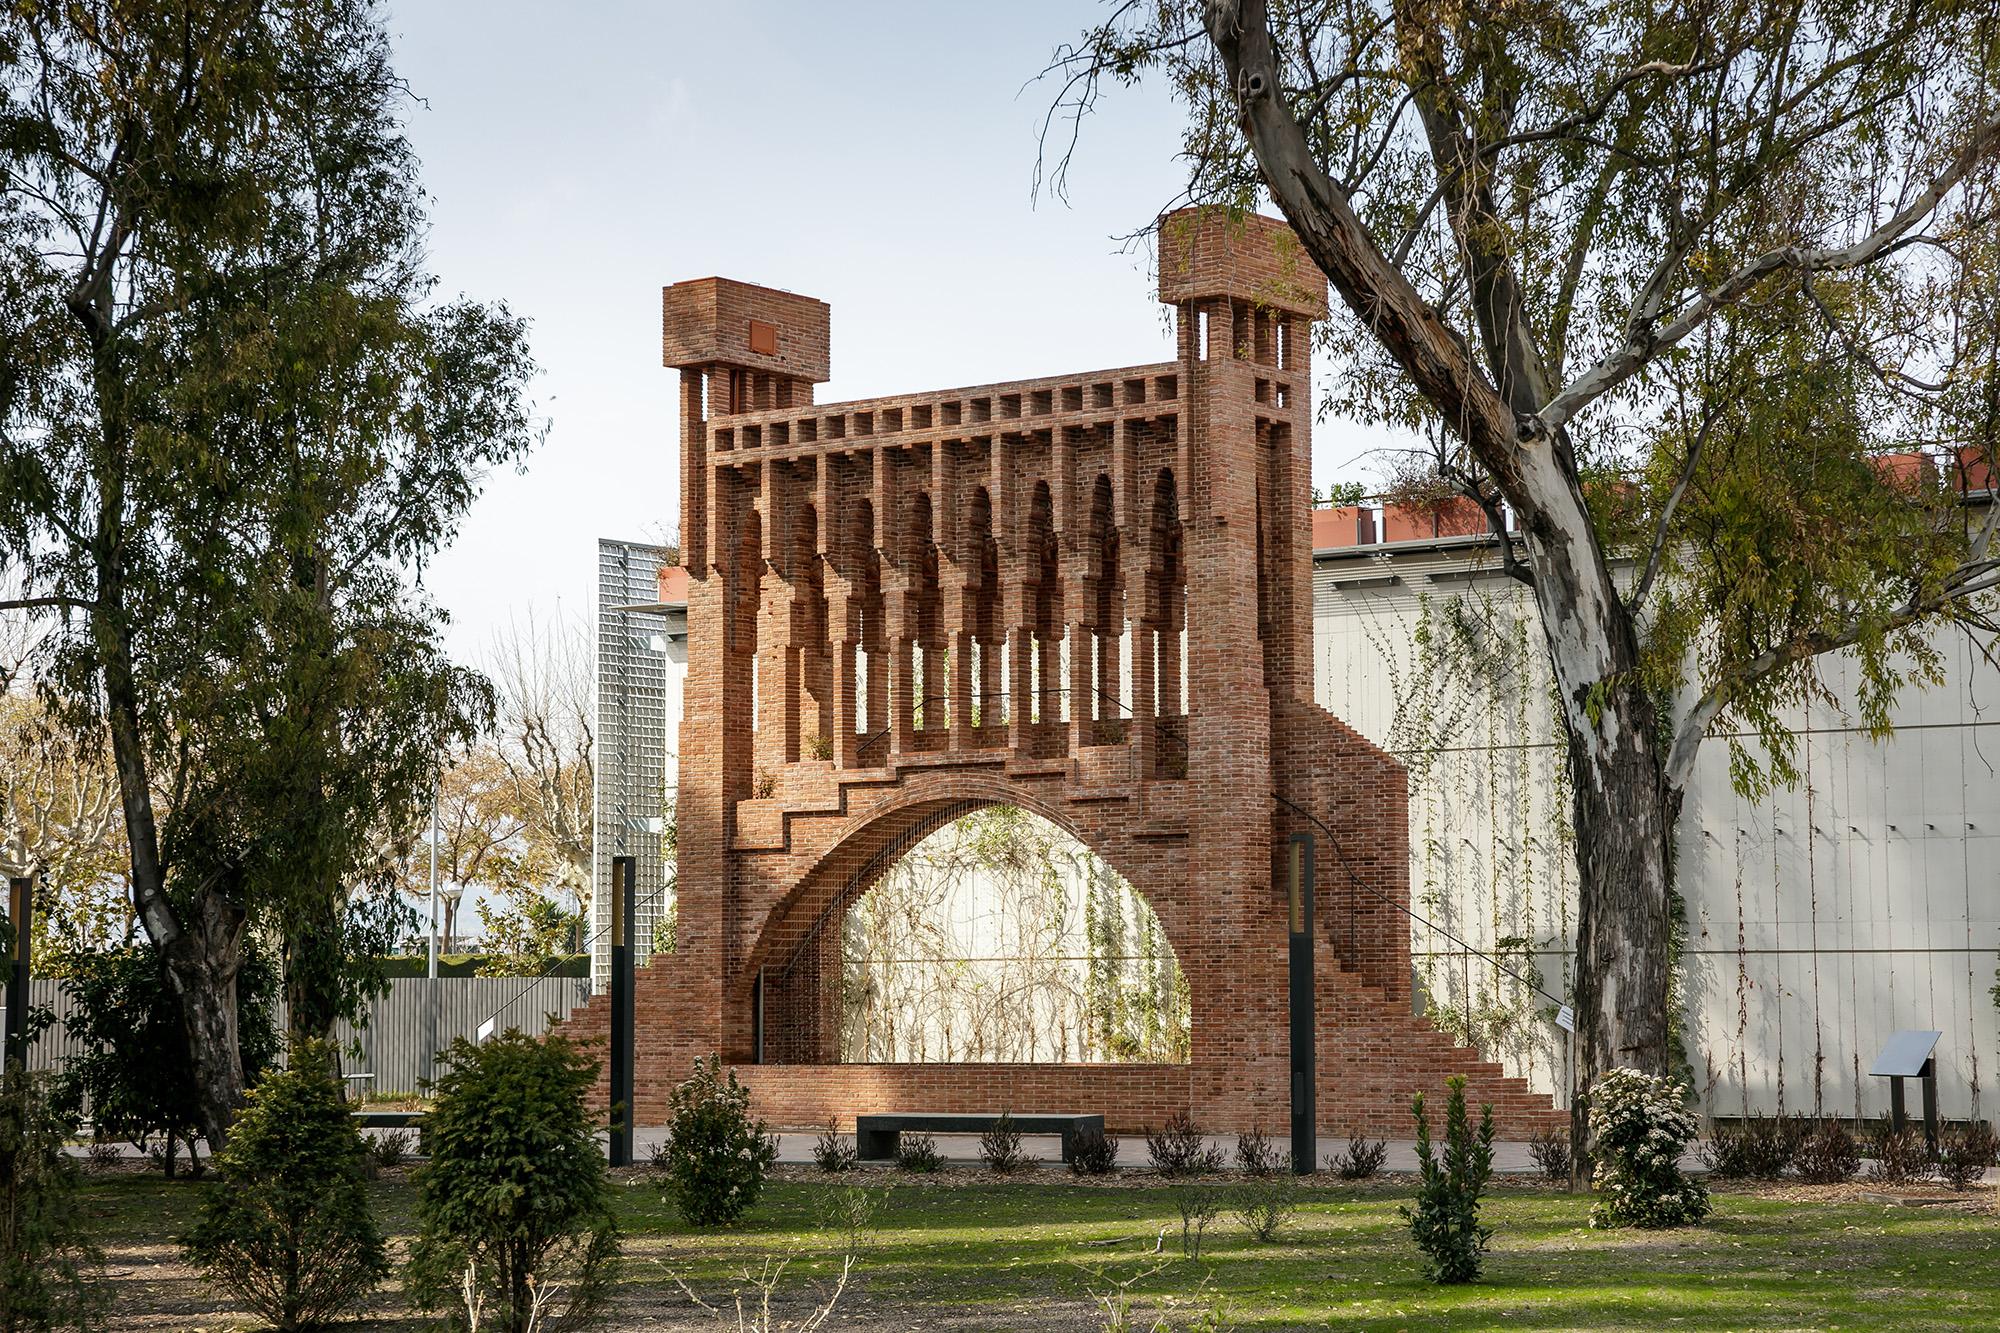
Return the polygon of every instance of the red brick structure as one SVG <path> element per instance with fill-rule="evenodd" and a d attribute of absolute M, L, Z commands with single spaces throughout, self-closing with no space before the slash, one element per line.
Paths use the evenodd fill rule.
<path fill-rule="evenodd" d="M 1188 1110 L 1205 1128 L 1285 1130 L 1288 1108 L 1285 894 L 1277 870 L 1286 838 L 1309 827 L 1278 795 L 1324 820 L 1318 851 L 1319 1115 L 1323 1131 L 1408 1134 L 1408 1094 L 1465 1072 L 1509 1135 L 1563 1122 L 1543 1099 L 1411 1016 L 1405 780 L 1396 762 L 1312 703 L 1309 323 L 1326 314 L 1326 285 L 1282 223 L 1186 211 L 1163 220 L 1159 298 L 1176 312 L 1179 351 L 1172 362 L 839 404 L 813 403 L 830 367 L 829 307 L 801 296 L 711 277 L 664 290 L 664 363 L 680 369 L 689 662 L 680 745 L 678 949 L 639 971 L 637 1120 L 658 1122 L 667 1090 L 698 1054 L 721 1050 L 774 1125 L 816 1126 L 874 1109 L 1090 1110 L 1128 1131 Z M 1187 1065 L 839 1065 L 843 909 L 921 836 L 957 815 L 991 802 L 1023 806 L 1068 829 L 1149 898 L 1190 987 L 1192 1057 Z M 573 1031 L 604 1031 L 602 996 L 570 1021 Z"/>

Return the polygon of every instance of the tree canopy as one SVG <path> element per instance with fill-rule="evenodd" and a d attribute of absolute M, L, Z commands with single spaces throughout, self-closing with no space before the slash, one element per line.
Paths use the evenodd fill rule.
<path fill-rule="evenodd" d="M 381 858 L 369 835 L 424 798 L 439 751 L 486 720 L 485 685 L 443 658 L 440 612 L 414 586 L 425 560 L 448 541 L 487 468 L 517 461 L 535 440 L 524 323 L 502 307 L 436 298 L 423 256 L 424 200 L 400 117 L 406 101 L 377 8 L 366 1 L 102 0 L 90 4 L 13 6 L 0 21 L 0 551 L 23 591 L 0 605 L 54 614 L 44 694 L 80 730 L 104 727 L 114 756 L 139 919 L 165 956 L 185 1014 L 212 1147 L 239 1098 L 232 983 L 244 930 L 262 923 L 280 936 L 294 1027 L 322 1035 L 352 995 L 339 961 L 348 955 L 344 888 Z"/>
<path fill-rule="evenodd" d="M 1531 588 L 1550 653 L 1571 767 L 1581 886 L 1577 1004 L 1584 1080 L 1615 1064 L 1667 1069 L 1666 966 L 1674 821 L 1703 738 L 1728 732 L 1736 780 L 1748 789 L 1794 777 L 1786 709 L 1826 694 L 1821 655 L 1844 649 L 1857 669 L 1861 720 L 1881 730 L 1898 689 L 1937 676 L 1931 631 L 1950 621 L 1992 632 L 1997 507 L 1966 501 L 1991 487 L 2000 422 L 2000 11 L 1988 0 L 1904 0 L 1872 8 L 1806 0 L 1447 4 L 1431 0 L 1120 0 L 1052 65 L 1063 81 L 1050 129 L 1076 124 L 1108 84 L 1162 77 L 1186 105 L 1190 196 L 1240 209 L 1274 201 L 1342 300 L 1319 336 L 1335 367 L 1325 408 L 1417 436 L 1403 481 L 1464 497 L 1487 515 L 1501 567 Z"/>

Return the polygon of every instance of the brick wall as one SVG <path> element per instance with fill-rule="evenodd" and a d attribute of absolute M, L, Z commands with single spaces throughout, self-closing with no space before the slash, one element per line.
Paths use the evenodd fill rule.
<path fill-rule="evenodd" d="M 1212 1130 L 1283 1129 L 1289 1113 L 1285 845 L 1300 830 L 1320 839 L 1316 888 L 1319 1117 L 1323 1131 L 1407 1132 L 1409 1094 L 1464 1072 L 1510 1135 L 1560 1121 L 1545 1101 L 1410 1016 L 1406 786 L 1397 763 L 1312 703 L 1309 323 L 1325 313 L 1325 287 L 1282 224 L 1189 210 L 1162 220 L 1161 292 L 1180 329 L 1175 362 L 841 404 L 816 404 L 752 378 L 785 371 L 735 331 L 760 309 L 810 379 L 823 305 L 721 279 L 668 288 L 666 361 L 682 370 L 689 667 L 681 738 L 679 954 L 653 959 L 637 987 L 638 1120 L 651 1122 L 696 1055 L 719 1050 L 751 1086 L 761 1115 L 790 1128 L 886 1109 L 1099 1110 L 1115 1128 L 1135 1131 L 1184 1110 Z M 1026 807 L 1070 830 L 1149 899 L 1190 987 L 1191 1059 L 1185 1066 L 838 1065 L 839 930 L 846 908 L 931 820 L 999 801 Z M 569 1021 L 572 1032 L 602 1035 L 608 1014 L 601 998 Z"/>

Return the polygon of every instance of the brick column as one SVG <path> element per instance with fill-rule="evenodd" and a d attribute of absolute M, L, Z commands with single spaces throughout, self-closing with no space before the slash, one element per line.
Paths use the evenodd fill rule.
<path fill-rule="evenodd" d="M 1071 620 L 1068 625 L 1069 656 L 1067 686 L 1069 709 L 1068 733 L 1071 752 L 1091 742 L 1097 702 L 1094 693 L 1095 672 L 1091 648 L 1095 640 L 1094 627 L 1080 620 Z"/>
<path fill-rule="evenodd" d="M 905 587 L 884 595 L 890 607 L 887 626 L 888 683 L 889 748 L 892 755 L 909 754 L 915 750 L 915 726 L 916 656 L 918 649 L 912 592 Z"/>
<path fill-rule="evenodd" d="M 858 609 L 845 589 L 843 580 L 843 588 L 830 594 L 828 600 L 828 628 L 831 641 L 830 684 L 832 758 L 838 768 L 849 768 L 857 764 L 858 726 L 856 715 L 857 695 L 856 666 Z"/>
<path fill-rule="evenodd" d="M 1150 780 L 1154 773 L 1154 758 L 1157 747 L 1157 725 L 1155 698 L 1155 667 L 1158 636 L 1153 625 L 1142 620 L 1133 620 L 1133 697 L 1130 730 L 1133 770 L 1139 780 Z"/>

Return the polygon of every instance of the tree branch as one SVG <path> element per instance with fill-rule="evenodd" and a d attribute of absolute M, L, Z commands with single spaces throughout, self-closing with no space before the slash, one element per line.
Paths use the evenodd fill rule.
<path fill-rule="evenodd" d="M 1691 443 L 1681 473 L 1656 524 L 1641 577 L 1627 600 L 1627 610 L 1636 616 L 1646 599 L 1660 570 L 1668 543 L 1672 520 L 1695 474 L 1702 453 L 1718 415 L 1716 409 L 1711 405 L 1695 438 Z"/>
<path fill-rule="evenodd" d="M 1950 165 L 1897 214 L 1863 238 L 1845 247 L 1811 248 L 1795 245 L 1773 249 L 1748 262 L 1686 305 L 1666 326 L 1655 330 L 1653 318 L 1643 319 L 1620 349 L 1601 360 L 1555 397 L 1538 415 L 1551 432 L 1560 428 L 1583 408 L 1634 375 L 1661 352 L 1675 346 L 1719 312 L 1741 301 L 1774 275 L 1787 272 L 1806 274 L 1844 270 L 1865 265 L 1912 241 L 1911 230 L 1934 212 L 1945 196 L 2000 146 L 2000 115 L 1981 125 Z"/>

